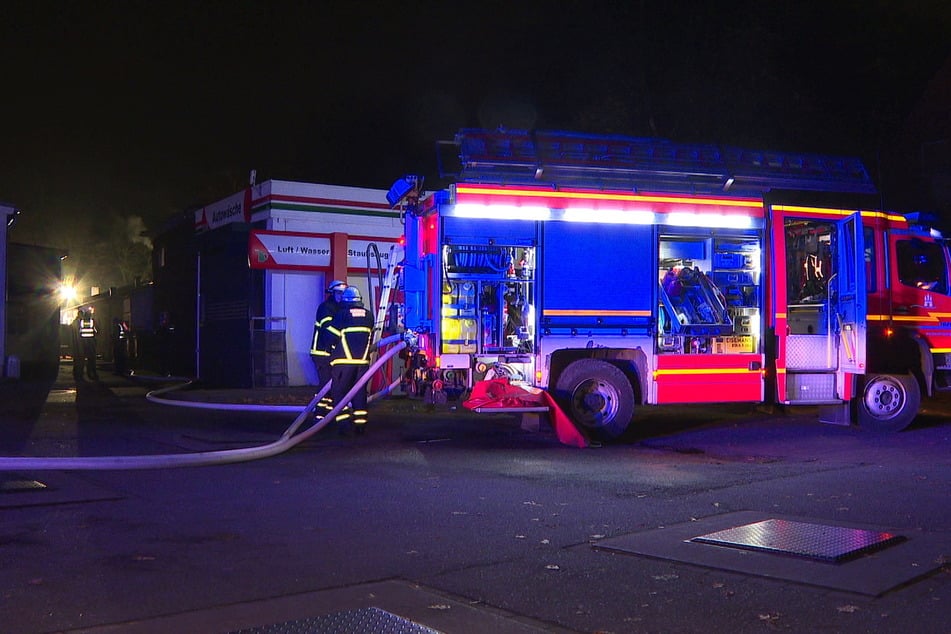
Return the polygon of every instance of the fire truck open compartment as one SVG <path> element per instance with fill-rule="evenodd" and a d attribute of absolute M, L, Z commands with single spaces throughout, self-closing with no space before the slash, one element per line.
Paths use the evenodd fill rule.
<path fill-rule="evenodd" d="M 686 234 L 666 231 L 659 235 L 658 264 L 659 296 L 657 350 L 658 354 L 717 354 L 759 351 L 761 302 L 761 238 L 756 235 L 732 235 L 715 232 Z"/>
<path fill-rule="evenodd" d="M 787 326 L 791 335 L 827 334 L 830 329 L 829 323 L 828 296 L 833 269 L 832 254 L 835 226 L 827 222 L 799 220 L 787 220 L 785 225 L 787 289 Z"/>
<path fill-rule="evenodd" d="M 487 225 L 470 218 L 446 216 L 443 220 L 443 235 L 440 253 L 441 269 L 436 272 L 440 293 L 438 310 L 439 348 L 443 386 L 451 392 L 461 393 L 477 380 L 499 376 L 529 381 L 534 373 L 534 353 L 536 346 L 535 311 L 537 296 L 535 280 L 536 246 L 535 223 L 519 222 Z"/>
<path fill-rule="evenodd" d="M 442 353 L 495 354 L 531 353 L 534 348 L 534 278 L 532 265 L 535 255 L 534 247 L 513 246 L 445 245 L 444 250 L 445 271 L 442 282 L 441 317 Z"/>

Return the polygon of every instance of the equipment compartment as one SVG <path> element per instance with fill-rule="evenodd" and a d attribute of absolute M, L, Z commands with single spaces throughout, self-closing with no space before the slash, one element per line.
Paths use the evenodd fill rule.
<path fill-rule="evenodd" d="M 444 248 L 446 265 L 442 282 L 441 329 L 443 353 L 526 353 L 534 350 L 535 320 L 534 247 L 512 246 L 448 245 Z"/>
<path fill-rule="evenodd" d="M 724 354 L 734 352 L 758 352 L 760 336 L 760 245 L 758 237 L 725 237 L 708 235 L 661 235 L 659 241 L 659 302 L 657 350 L 661 353 L 704 354 Z"/>

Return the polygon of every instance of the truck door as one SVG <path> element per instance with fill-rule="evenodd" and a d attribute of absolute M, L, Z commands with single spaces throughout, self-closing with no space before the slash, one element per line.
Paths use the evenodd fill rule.
<path fill-rule="evenodd" d="M 775 292 L 777 347 L 777 397 L 780 402 L 795 404 L 836 404 L 851 397 L 851 374 L 864 373 L 865 363 L 866 303 L 863 237 L 860 213 L 844 217 L 833 210 L 792 208 L 786 216 L 784 207 L 773 207 L 784 234 L 777 239 Z"/>
<path fill-rule="evenodd" d="M 866 327 L 867 299 L 865 275 L 863 233 L 860 213 L 856 213 L 838 222 L 837 232 L 839 244 L 837 251 L 838 260 L 836 275 L 831 279 L 829 296 L 831 305 L 830 313 L 833 318 L 832 333 L 838 337 L 838 367 L 841 372 L 864 374 L 866 365 Z"/>

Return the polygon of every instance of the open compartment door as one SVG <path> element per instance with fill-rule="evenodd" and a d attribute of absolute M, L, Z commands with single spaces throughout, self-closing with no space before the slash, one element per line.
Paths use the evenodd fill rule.
<path fill-rule="evenodd" d="M 829 282 L 829 301 L 833 319 L 832 328 L 838 339 L 838 370 L 862 375 L 866 368 L 866 332 L 867 296 L 866 289 L 863 232 L 860 212 L 856 213 L 838 222 L 837 235 L 839 243 L 836 250 L 837 266 L 836 274 Z"/>

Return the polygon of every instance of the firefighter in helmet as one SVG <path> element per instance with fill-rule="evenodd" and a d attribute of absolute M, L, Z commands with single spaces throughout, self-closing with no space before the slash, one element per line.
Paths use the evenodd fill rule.
<path fill-rule="evenodd" d="M 330 357 L 332 338 L 327 330 L 329 324 L 341 305 L 341 299 L 344 291 L 347 287 L 347 283 L 341 280 L 333 280 L 326 288 L 327 297 L 318 307 L 316 311 L 312 341 L 310 352 L 317 374 L 317 389 L 318 393 L 331 380 L 331 372 Z M 331 409 L 331 401 L 329 393 L 318 404 L 316 410 L 317 417 L 321 417 Z"/>
<path fill-rule="evenodd" d="M 333 405 L 339 404 L 364 375 L 369 365 L 369 355 L 374 322 L 369 310 L 363 306 L 361 294 L 357 288 L 352 286 L 345 289 L 341 298 L 341 306 L 327 327 L 331 340 L 330 357 L 332 381 L 331 396 Z M 352 425 L 357 434 L 363 433 L 367 420 L 367 390 L 364 384 L 352 397 L 349 404 L 338 412 L 336 419 L 339 434 L 348 434 Z"/>

